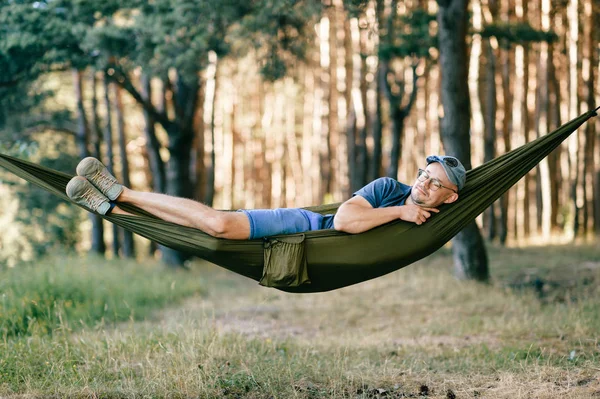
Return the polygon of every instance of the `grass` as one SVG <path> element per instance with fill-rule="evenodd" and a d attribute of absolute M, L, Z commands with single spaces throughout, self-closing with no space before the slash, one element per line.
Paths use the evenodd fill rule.
<path fill-rule="evenodd" d="M 320 294 L 296 295 L 259 287 L 256 283 L 209 265 L 195 264 L 194 281 L 202 275 L 203 296 L 161 310 L 136 322 L 135 317 L 117 325 L 85 323 L 73 328 L 53 328 L 51 333 L 36 328 L 20 336 L 6 336 L 0 346 L 0 395 L 100 397 L 388 398 L 399 397 L 460 398 L 592 398 L 600 395 L 600 254 L 597 245 L 515 249 L 490 248 L 492 283 L 488 285 L 456 281 L 451 274 L 451 255 L 447 249 L 396 273 L 345 289 Z M 136 266 L 130 265 L 132 274 L 126 287 L 145 293 L 135 287 Z M 93 280 L 98 284 L 107 275 L 96 275 Z M 131 304 L 134 316 L 144 314 Z"/>
<path fill-rule="evenodd" d="M 46 259 L 38 263 L 0 271 L 0 336 L 6 338 L 22 336 L 53 334 L 60 330 L 68 330 L 103 326 L 130 319 L 141 319 L 157 308 L 202 291 L 199 280 L 190 279 L 189 274 L 164 271 L 155 263 L 144 266 L 139 265 L 134 262 L 121 261 L 112 263 L 100 258 L 79 258 L 75 256 L 65 256 Z"/>

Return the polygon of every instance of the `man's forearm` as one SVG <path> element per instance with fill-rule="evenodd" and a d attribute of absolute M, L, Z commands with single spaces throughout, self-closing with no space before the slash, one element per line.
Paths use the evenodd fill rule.
<path fill-rule="evenodd" d="M 368 208 L 352 204 L 346 204 L 341 207 L 336 214 L 334 220 L 334 229 L 354 234 L 363 232 L 400 218 L 400 207 L 396 206 L 380 208 Z"/>

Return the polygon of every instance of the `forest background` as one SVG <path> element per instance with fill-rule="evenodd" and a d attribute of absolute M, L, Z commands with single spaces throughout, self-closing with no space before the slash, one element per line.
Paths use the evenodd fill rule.
<path fill-rule="evenodd" d="M 460 160 L 474 167 L 548 132 L 599 103 L 595 89 L 598 70 L 598 0 L 549 1 L 400 1 L 395 0 L 209 1 L 174 0 L 85 2 L 80 0 L 10 1 L 0 6 L 0 151 L 72 173 L 79 158 L 89 155 L 100 157 L 127 186 L 193 198 L 222 209 L 294 207 L 342 201 L 363 185 L 382 175 L 411 184 L 428 154 L 451 152 L 443 135 L 442 74 L 453 68 L 466 71 L 458 86 L 467 91 L 466 150 Z M 588 238 L 600 232 L 600 158 L 597 121 L 591 120 L 477 220 L 485 238 L 502 243 L 531 243 Z M 93 215 L 85 224 L 82 213 L 2 172 L 0 179 L 1 224 L 0 261 L 8 266 L 39 257 L 59 246 L 134 257 L 140 244 L 128 233 L 106 226 Z M 441 69 L 440 11 L 444 11 L 449 30 L 466 43 L 464 60 Z M 162 248 L 164 261 L 180 266 L 188 257 Z"/>

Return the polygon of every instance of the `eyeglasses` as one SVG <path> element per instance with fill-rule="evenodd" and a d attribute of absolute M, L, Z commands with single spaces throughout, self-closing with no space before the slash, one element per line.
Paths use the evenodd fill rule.
<path fill-rule="evenodd" d="M 433 178 L 428 174 L 426 170 L 422 169 L 419 169 L 417 178 L 419 181 L 424 183 L 428 180 L 430 180 L 430 188 L 432 191 L 436 191 L 440 189 L 441 188 L 445 188 L 457 193 L 457 191 L 456 190 L 449 187 L 443 185 L 437 178 Z"/>

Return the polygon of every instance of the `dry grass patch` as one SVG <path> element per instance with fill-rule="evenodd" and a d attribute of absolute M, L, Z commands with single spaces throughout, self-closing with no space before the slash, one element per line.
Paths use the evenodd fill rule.
<path fill-rule="evenodd" d="M 92 329 L 53 337 L 37 337 L 0 344 L 0 360 L 11 367 L 13 378 L 8 380 L 0 370 L 0 394 L 58 395 L 120 397 L 375 398 L 427 397 L 432 398 L 600 398 L 600 348 L 598 338 L 600 327 L 600 277 L 587 266 L 599 259 L 595 246 L 545 248 L 543 258 L 538 250 L 515 250 L 491 248 L 492 285 L 456 281 L 451 275 L 451 256 L 447 250 L 389 276 L 333 292 L 307 295 L 289 294 L 261 287 L 249 280 L 206 264 L 197 266 L 207 288 L 205 296 L 188 301 L 183 306 L 164 310 L 143 322 L 132 322 L 107 330 Z M 560 281 L 567 266 L 573 283 L 563 288 L 570 293 L 559 296 L 560 287 L 540 291 L 534 286 L 513 284 L 522 269 L 534 270 L 547 282 Z"/>

